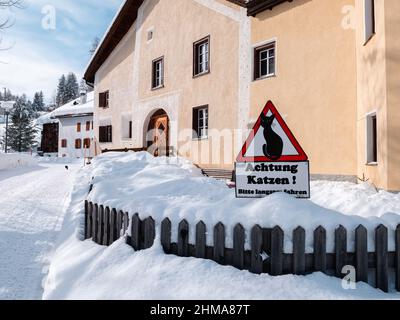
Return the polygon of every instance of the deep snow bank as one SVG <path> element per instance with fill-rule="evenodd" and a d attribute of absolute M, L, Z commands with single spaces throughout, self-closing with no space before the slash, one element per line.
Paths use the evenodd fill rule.
<path fill-rule="evenodd" d="M 320 224 L 326 228 L 328 237 L 327 250 L 334 253 L 334 230 L 340 225 L 345 226 L 349 232 L 349 250 L 354 250 L 353 231 L 361 223 L 369 230 L 369 249 L 374 251 L 374 229 L 380 224 L 385 224 L 390 230 L 389 235 L 390 239 L 389 244 L 390 250 L 394 250 L 394 230 L 400 222 L 400 215 L 391 212 L 400 213 L 399 196 L 373 190 L 366 185 L 339 185 L 333 189 L 331 183 L 325 182 L 312 183 L 313 201 L 296 199 L 284 193 L 272 195 L 262 199 L 236 199 L 234 190 L 227 188 L 224 182 L 202 176 L 200 170 L 184 159 L 178 158 L 155 158 L 147 153 L 130 153 L 126 154 L 110 153 L 93 160 L 92 170 L 94 188 L 88 199 L 94 202 L 133 214 L 138 212 L 142 220 L 152 215 L 158 226 L 165 217 L 169 217 L 173 224 L 172 239 L 177 239 L 177 224 L 185 218 L 191 225 L 189 242 L 194 243 L 195 237 L 195 224 L 202 220 L 206 224 L 209 231 L 219 222 L 225 223 L 227 237 L 225 246 L 232 247 L 232 233 L 235 225 L 240 222 L 247 231 L 246 240 L 250 238 L 249 234 L 252 227 L 257 224 L 266 228 L 278 225 L 285 230 L 285 252 L 290 253 L 292 249 L 291 239 L 293 230 L 300 226 L 306 229 L 306 239 L 307 251 L 312 253 L 313 232 Z M 212 245 L 213 239 L 213 232 L 208 232 L 207 244 Z M 353 215 L 360 211 L 364 217 Z M 382 205 L 388 202 L 392 204 Z M 343 212 L 334 211 L 338 209 Z"/>
<path fill-rule="evenodd" d="M 360 299 L 399 298 L 399 294 L 384 294 L 366 284 L 357 284 L 357 290 L 343 290 L 341 280 L 318 273 L 304 277 L 292 276 L 271 277 L 265 274 L 256 275 L 227 266 L 221 266 L 211 261 L 165 255 L 162 251 L 158 233 L 153 249 L 136 252 L 121 239 L 108 248 L 97 245 L 90 240 L 80 241 L 83 231 L 83 203 L 87 196 L 89 185 L 94 176 L 94 188 L 89 199 L 132 212 L 139 211 L 142 218 L 152 214 L 159 224 L 163 216 L 169 216 L 175 222 L 185 218 L 194 223 L 202 219 L 211 227 L 216 221 L 223 221 L 228 227 L 239 222 L 249 227 L 257 223 L 263 226 L 272 226 L 277 223 L 290 229 L 300 224 L 310 229 L 320 224 L 332 229 L 341 223 L 347 226 L 354 226 L 361 222 L 372 228 L 383 221 L 389 226 L 395 224 L 399 217 L 377 209 L 374 204 L 363 202 L 368 198 L 381 203 L 389 201 L 385 208 L 396 210 L 397 195 L 373 192 L 365 186 L 325 182 L 312 183 L 313 200 L 333 209 L 343 208 L 345 213 L 362 212 L 363 216 L 383 215 L 383 218 L 349 216 L 321 207 L 310 201 L 292 199 L 285 195 L 274 195 L 264 199 L 235 199 L 233 191 L 225 187 L 224 183 L 203 177 L 199 171 L 187 161 L 180 159 L 172 164 L 167 164 L 167 159 L 155 158 L 143 153 L 105 154 L 94 160 L 92 165 L 84 168 L 76 175 L 75 186 L 45 284 L 44 299 Z"/>
<path fill-rule="evenodd" d="M 30 155 L 26 154 L 14 153 L 10 154 L 0 153 L 0 170 L 17 168 L 22 167 L 27 167 L 36 166 L 37 162 L 35 158 Z"/>

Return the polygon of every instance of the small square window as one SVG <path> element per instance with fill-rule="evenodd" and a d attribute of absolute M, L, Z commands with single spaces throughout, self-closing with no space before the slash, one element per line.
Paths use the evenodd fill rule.
<path fill-rule="evenodd" d="M 99 142 L 102 143 L 111 143 L 112 141 L 112 126 L 110 125 L 108 126 L 100 126 L 99 129 Z"/>
<path fill-rule="evenodd" d="M 152 64 L 152 89 L 156 89 L 160 88 L 164 86 L 164 59 L 162 56 L 161 58 L 154 60 Z"/>
<path fill-rule="evenodd" d="M 209 112 L 208 106 L 201 106 L 203 107 L 198 107 L 193 109 L 193 130 L 194 134 L 193 138 L 196 139 L 206 139 L 208 138 L 209 118 Z"/>
<path fill-rule="evenodd" d="M 153 39 L 154 33 L 154 31 L 153 30 L 149 30 L 147 33 L 147 41 L 149 42 Z"/>
<path fill-rule="evenodd" d="M 66 139 L 62 139 L 61 142 L 61 147 L 63 148 L 67 148 L 67 140 Z"/>
<path fill-rule="evenodd" d="M 254 80 L 275 75 L 276 67 L 276 55 L 275 42 L 267 45 L 260 47 L 254 49 Z"/>
<path fill-rule="evenodd" d="M 193 75 L 196 76 L 208 73 L 210 70 L 210 38 L 209 36 L 195 43 L 194 44 L 194 49 L 193 70 Z"/>
<path fill-rule="evenodd" d="M 80 139 L 76 139 L 75 142 L 75 148 L 77 149 L 81 149 L 82 147 L 82 140 Z"/>
<path fill-rule="evenodd" d="M 107 91 L 99 94 L 99 107 L 102 108 L 108 108 L 109 106 L 109 91 Z"/>
<path fill-rule="evenodd" d="M 81 132 L 81 123 L 77 123 L 77 132 Z"/>

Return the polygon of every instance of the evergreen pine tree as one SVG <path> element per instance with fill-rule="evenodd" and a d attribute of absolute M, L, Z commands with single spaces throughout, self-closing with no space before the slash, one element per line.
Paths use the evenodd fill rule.
<path fill-rule="evenodd" d="M 63 74 L 59 80 L 59 81 L 57 89 L 56 102 L 57 107 L 59 107 L 66 103 L 65 100 L 66 82 L 66 78 Z"/>
<path fill-rule="evenodd" d="M 24 152 L 29 150 L 32 146 L 34 142 L 36 131 L 34 127 L 30 113 L 26 96 L 22 96 L 17 98 L 15 103 L 14 108 L 11 114 L 11 123 L 8 129 L 7 136 L 8 134 L 8 145 L 14 150 L 20 152 Z"/>
<path fill-rule="evenodd" d="M 65 91 L 66 101 L 63 103 L 67 103 L 79 97 L 79 86 L 76 75 L 73 73 L 69 73 L 67 77 Z"/>
<path fill-rule="evenodd" d="M 45 107 L 44 100 L 44 96 L 42 91 L 35 93 L 34 98 L 32 105 L 33 110 L 36 112 L 44 111 Z"/>

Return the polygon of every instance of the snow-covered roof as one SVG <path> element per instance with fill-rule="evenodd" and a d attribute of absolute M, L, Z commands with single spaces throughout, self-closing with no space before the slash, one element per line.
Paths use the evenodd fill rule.
<path fill-rule="evenodd" d="M 94 92 L 88 92 L 86 98 L 86 103 L 82 104 L 81 103 L 81 98 L 78 98 L 66 104 L 55 110 L 51 113 L 51 117 L 53 118 L 68 117 L 72 117 L 87 114 L 93 114 L 94 110 Z"/>
<path fill-rule="evenodd" d="M 36 119 L 36 125 L 41 125 L 53 123 L 58 123 L 58 120 L 54 118 L 52 118 L 52 113 L 50 112 L 42 114 L 39 118 Z"/>

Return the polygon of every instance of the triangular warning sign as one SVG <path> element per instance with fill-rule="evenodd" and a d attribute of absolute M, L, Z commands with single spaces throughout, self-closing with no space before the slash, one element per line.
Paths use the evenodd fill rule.
<path fill-rule="evenodd" d="M 237 158 L 237 162 L 278 162 L 307 161 L 308 157 L 271 101 L 268 101 L 263 111 L 250 134 Z"/>

